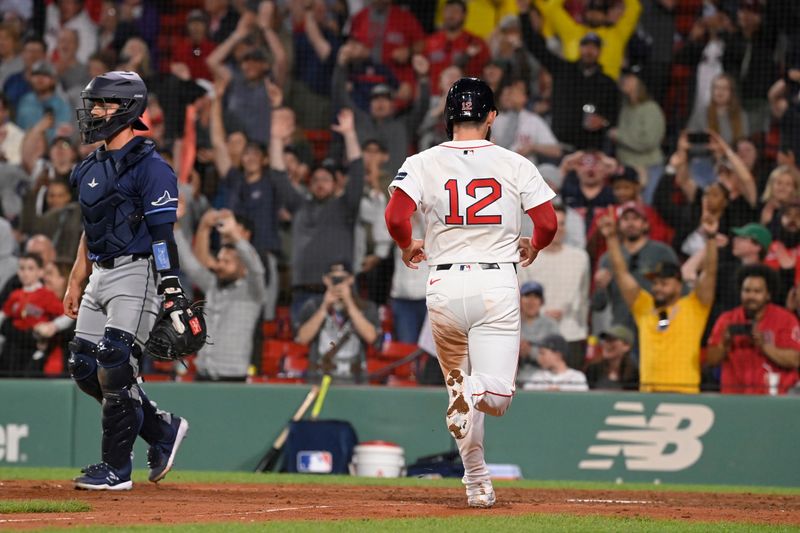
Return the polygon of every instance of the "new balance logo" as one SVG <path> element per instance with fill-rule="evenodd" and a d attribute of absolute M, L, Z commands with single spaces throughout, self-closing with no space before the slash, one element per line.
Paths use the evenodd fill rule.
<path fill-rule="evenodd" d="M 172 198 L 169 193 L 169 191 L 165 190 L 162 196 L 156 200 L 151 202 L 151 205 L 156 207 L 163 206 L 171 202 L 176 202 L 179 200 L 176 198 Z"/>
<path fill-rule="evenodd" d="M 660 403 L 649 420 L 645 415 L 644 403 L 639 402 L 615 402 L 615 411 L 629 414 L 608 416 L 605 420 L 606 428 L 600 430 L 595 437 L 598 442 L 588 447 L 587 454 L 592 457 L 580 461 L 579 468 L 583 470 L 610 470 L 619 455 L 625 457 L 624 466 L 629 471 L 656 471 L 673 472 L 687 469 L 699 460 L 703 451 L 703 445 L 700 439 L 714 425 L 714 411 L 705 405 Z"/>
<path fill-rule="evenodd" d="M 91 181 L 87 184 L 90 188 L 94 188 L 100 184 L 97 182 L 96 181 L 94 177 L 93 177 L 92 181 Z"/>
<path fill-rule="evenodd" d="M 20 442 L 29 436 L 29 426 L 26 424 L 16 424 L 12 423 L 4 424 L 0 423 L 0 463 L 11 463 L 26 462 L 28 458 L 26 454 L 20 451 Z"/>

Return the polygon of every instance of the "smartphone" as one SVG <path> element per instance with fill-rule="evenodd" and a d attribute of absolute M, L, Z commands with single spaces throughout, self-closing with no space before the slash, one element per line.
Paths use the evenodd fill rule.
<path fill-rule="evenodd" d="M 687 134 L 688 140 L 691 145 L 705 145 L 709 144 L 710 140 L 710 136 L 708 132 L 702 131 L 696 132 L 690 132 Z"/>
<path fill-rule="evenodd" d="M 728 331 L 731 336 L 741 335 L 742 336 L 752 336 L 752 323 L 738 323 L 736 324 L 730 324 L 728 327 Z"/>

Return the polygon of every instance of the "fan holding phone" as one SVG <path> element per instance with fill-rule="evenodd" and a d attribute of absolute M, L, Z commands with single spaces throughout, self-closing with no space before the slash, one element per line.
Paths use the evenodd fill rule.
<path fill-rule="evenodd" d="M 708 342 L 705 364 L 714 365 L 721 362 L 721 393 L 782 395 L 798 381 L 797 369 L 800 364 L 800 323 L 792 313 L 770 302 L 775 293 L 776 281 L 774 272 L 767 266 L 757 264 L 743 267 L 738 276 L 741 305 L 725 312 L 717 319 Z"/>

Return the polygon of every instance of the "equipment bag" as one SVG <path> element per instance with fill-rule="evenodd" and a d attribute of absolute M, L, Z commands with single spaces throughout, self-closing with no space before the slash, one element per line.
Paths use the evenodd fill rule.
<path fill-rule="evenodd" d="M 407 467 L 407 477 L 424 477 L 431 476 L 452 477 L 461 478 L 464 474 L 464 467 L 458 451 L 451 451 L 418 458 L 415 463 Z"/>
<path fill-rule="evenodd" d="M 283 463 L 281 471 L 293 473 L 336 474 L 349 474 L 348 466 L 351 461 L 354 448 L 359 441 L 352 425 L 348 421 L 328 420 L 301 420 L 290 423 L 289 434 L 285 445 Z"/>

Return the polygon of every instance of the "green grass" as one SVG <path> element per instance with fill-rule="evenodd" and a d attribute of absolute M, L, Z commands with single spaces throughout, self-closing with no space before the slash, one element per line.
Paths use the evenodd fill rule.
<path fill-rule="evenodd" d="M 430 480 L 411 478 L 390 479 L 384 478 L 359 478 L 348 476 L 305 475 L 299 474 L 258 474 L 243 472 L 226 472 L 182 471 L 178 470 L 170 473 L 166 483 L 244 483 L 290 484 L 307 483 L 342 485 L 356 485 L 450 487 L 462 487 L 459 479 Z M 739 493 L 796 495 L 800 495 L 800 487 L 735 486 L 723 485 L 709 485 L 628 483 L 618 484 L 607 482 L 522 480 L 518 481 L 499 481 L 494 484 L 498 487 L 538 489 L 615 490 L 637 490 L 687 492 Z M 48 468 L 0 467 L 0 480 L 70 480 L 78 474 L 78 468 Z M 140 470 L 133 476 L 134 482 L 146 482 L 147 472 Z"/>
<path fill-rule="evenodd" d="M 647 533 L 745 533 L 756 531 L 777 532 L 798 532 L 800 528 L 788 526 L 758 526 L 725 522 L 712 523 L 704 522 L 691 523 L 674 520 L 658 520 L 643 518 L 617 518 L 596 516 L 544 515 L 535 514 L 516 516 L 490 516 L 491 511 L 487 511 L 487 516 L 478 516 L 474 513 L 459 517 L 380 520 L 301 521 L 289 522 L 285 521 L 263 522 L 249 524 L 233 523 L 206 524 L 194 525 L 113 527 L 114 533 L 147 531 L 185 533 L 277 531 L 284 532 L 388 532 L 430 532 L 479 530 L 510 531 L 518 532 L 527 531 L 566 533 L 615 533 L 621 531 L 631 531 Z M 106 529 L 101 526 L 78 527 L 70 526 L 70 532 L 97 532 Z M 50 528 L 46 531 L 64 531 Z"/>
<path fill-rule="evenodd" d="M 59 513 L 80 512 L 91 511 L 91 506 L 87 503 L 75 500 L 48 500 L 32 499 L 30 500 L 0 500 L 0 514 L 37 513 Z"/>

